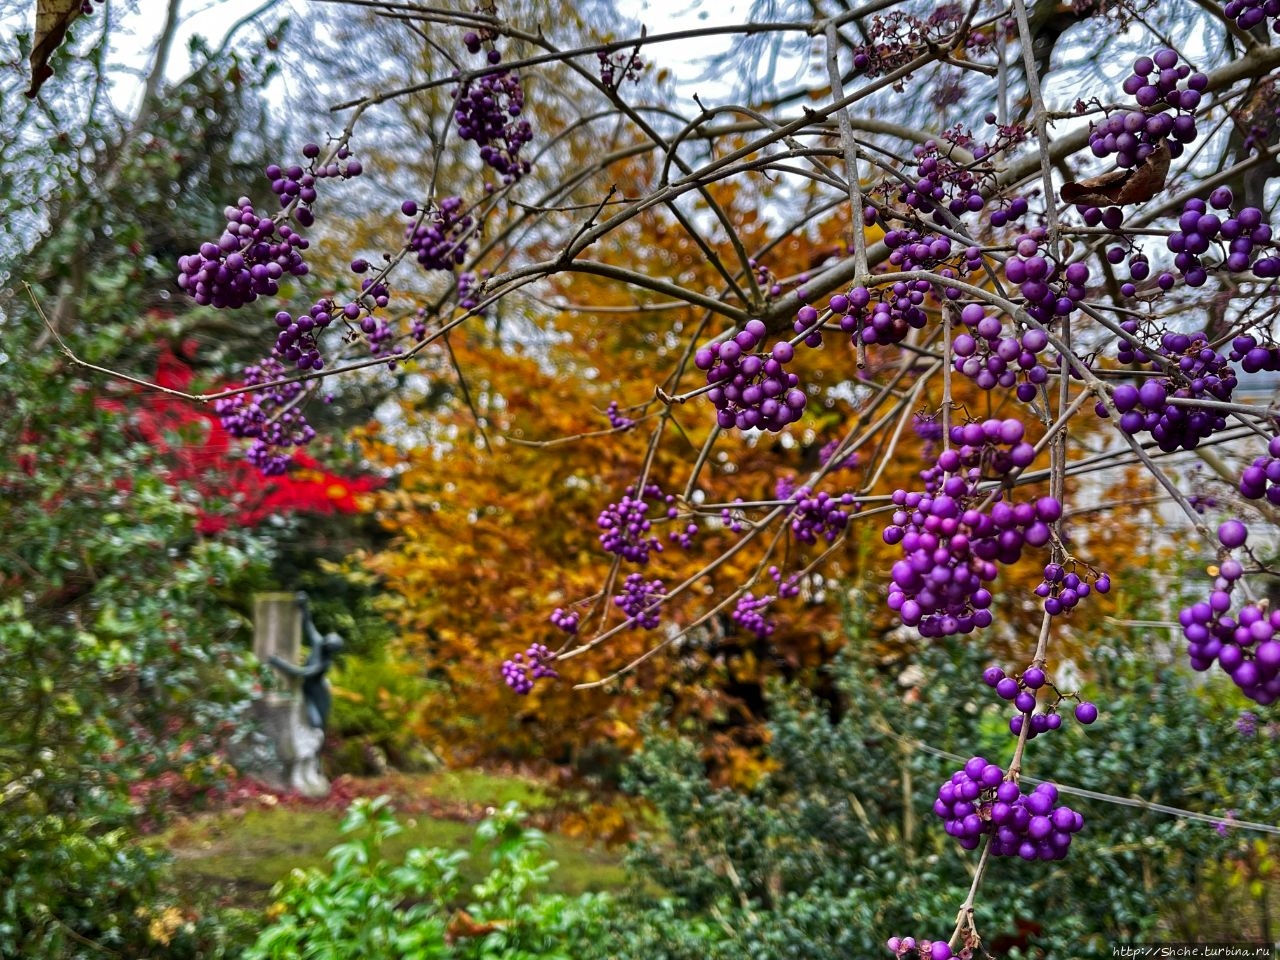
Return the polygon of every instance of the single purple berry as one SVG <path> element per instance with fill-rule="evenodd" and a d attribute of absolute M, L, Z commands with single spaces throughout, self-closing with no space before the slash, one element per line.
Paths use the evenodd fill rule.
<path fill-rule="evenodd" d="M 1241 546 L 1246 542 L 1248 535 L 1247 527 L 1240 521 L 1236 519 L 1231 519 L 1220 525 L 1218 532 L 1219 540 L 1225 548 L 1232 549 Z"/>

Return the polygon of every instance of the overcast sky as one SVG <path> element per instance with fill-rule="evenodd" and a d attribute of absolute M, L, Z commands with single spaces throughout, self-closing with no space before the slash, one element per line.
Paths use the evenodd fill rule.
<path fill-rule="evenodd" d="M 747 0 L 630 0 L 619 0 L 620 6 L 655 33 L 743 22 L 751 4 Z M 263 0 L 183 0 L 183 21 L 176 36 L 168 72 L 169 79 L 177 81 L 190 72 L 189 41 L 195 35 L 203 36 L 213 47 L 219 44 L 230 26 L 262 5 Z M 113 33 L 113 59 L 142 70 L 164 22 L 168 0 L 136 0 L 135 4 L 118 6 L 119 26 Z M 731 39 L 725 35 L 662 45 L 661 64 L 673 71 L 677 78 L 690 82 L 700 71 L 699 61 L 728 48 Z M 140 83 L 123 76 L 112 95 L 119 108 L 127 111 L 140 91 Z M 309 0 L 285 0 L 282 6 L 304 16 Z M 706 95 L 722 92 L 710 89 L 715 85 L 704 80 L 688 92 Z M 242 31 L 239 42 L 252 43 L 255 35 L 250 31 Z"/>

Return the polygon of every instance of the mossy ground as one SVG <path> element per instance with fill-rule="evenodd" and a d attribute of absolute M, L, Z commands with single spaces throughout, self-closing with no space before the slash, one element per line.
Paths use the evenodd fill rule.
<path fill-rule="evenodd" d="M 177 894 L 187 902 L 212 900 L 222 905 L 261 910 L 271 904 L 271 888 L 295 868 L 324 867 L 326 852 L 343 838 L 339 831 L 343 810 L 275 803 L 273 797 L 259 797 L 251 805 L 189 817 L 175 824 L 152 841 L 174 854 L 173 875 Z M 470 848 L 476 820 L 489 808 L 515 801 L 533 812 L 549 810 L 555 803 L 541 784 L 526 778 L 465 771 L 448 771 L 417 775 L 398 775 L 378 781 L 393 797 L 404 831 L 386 842 L 385 856 L 398 860 L 412 847 Z M 628 882 L 618 853 L 548 832 L 549 856 L 559 864 L 547 889 L 567 894 L 620 889 Z M 488 867 L 480 858 L 467 862 L 463 872 L 468 881 L 478 880 Z"/>

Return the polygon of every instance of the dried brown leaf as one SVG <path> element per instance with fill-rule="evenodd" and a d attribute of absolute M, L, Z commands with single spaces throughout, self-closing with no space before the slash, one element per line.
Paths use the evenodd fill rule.
<path fill-rule="evenodd" d="M 25 95 L 29 98 L 35 98 L 43 84 L 54 72 L 47 62 L 61 44 L 71 23 L 81 14 L 82 0 L 36 0 L 36 18 L 33 48 L 30 55 L 31 71 L 31 84 Z"/>
<path fill-rule="evenodd" d="M 1167 144 L 1163 141 L 1142 163 L 1133 169 L 1119 169 L 1077 182 L 1064 183 L 1060 194 L 1063 201 L 1072 204 L 1103 207 L 1141 203 L 1151 199 L 1163 189 L 1167 179 L 1170 163 L 1170 156 Z"/>

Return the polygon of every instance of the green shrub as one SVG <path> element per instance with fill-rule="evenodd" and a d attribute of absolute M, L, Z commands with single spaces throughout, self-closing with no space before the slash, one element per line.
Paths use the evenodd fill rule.
<path fill-rule="evenodd" d="M 587 945 L 598 939 L 599 926 L 609 901 L 603 894 L 585 894 L 576 898 L 537 894 L 557 865 L 545 859 L 546 840 L 539 831 L 521 826 L 524 815 L 514 803 L 482 822 L 476 830 L 476 847 L 487 851 L 491 871 L 470 889 L 470 902 L 459 908 L 462 893 L 459 866 L 469 855 L 464 851 L 414 848 L 398 864 L 380 857 L 382 842 L 401 831 L 384 797 L 353 802 L 341 827 L 351 838 L 329 850 L 330 870 L 297 870 L 278 887 L 273 924 L 263 931 L 243 960 L 282 960 L 303 956 L 319 960 L 575 960 L 586 955 Z"/>
<path fill-rule="evenodd" d="M 769 754 L 775 769 L 750 793 L 721 789 L 709 783 L 694 740 L 654 729 L 631 769 L 631 785 L 658 809 L 667 832 L 643 837 L 630 859 L 641 878 L 666 890 L 666 899 L 633 897 L 614 914 L 597 956 L 702 960 L 737 958 L 826 960 L 879 956 L 888 936 L 949 937 L 976 858 L 945 833 L 931 809 L 938 785 L 962 764 L 912 746 L 914 740 L 967 757 L 978 753 L 1006 766 L 1013 750 L 1006 709 L 977 679 L 985 662 L 978 653 L 959 644 L 920 652 L 925 675 L 915 703 L 906 703 L 893 681 L 849 657 L 839 665 L 840 712 L 794 689 L 772 691 Z M 1194 905 L 1211 895 L 1216 866 L 1243 841 L 1202 822 L 1064 795 L 1063 799 L 1087 820 L 1062 863 L 992 860 L 977 898 L 977 927 L 994 956 L 1107 957 L 1114 942 L 1150 939 L 1232 938 Z M 1028 745 L 1025 774 L 1126 797 L 1147 797 L 1174 806 L 1268 823 L 1280 816 L 1280 742 L 1260 734 L 1248 738 L 1237 731 L 1238 699 L 1220 684 L 1201 685 L 1185 672 L 1099 654 L 1101 721 L 1088 729 L 1072 722 Z"/>
<path fill-rule="evenodd" d="M 433 682 L 422 676 L 420 663 L 400 658 L 390 650 L 385 648 L 367 658 L 343 656 L 331 675 L 336 705 L 332 718 L 334 734 L 353 745 L 343 767 L 333 772 L 371 773 L 363 756 L 370 749 L 381 751 L 391 765 L 400 770 L 414 770 L 439 764 L 417 735 L 422 725 L 414 722 L 414 716 L 433 689 Z"/>

